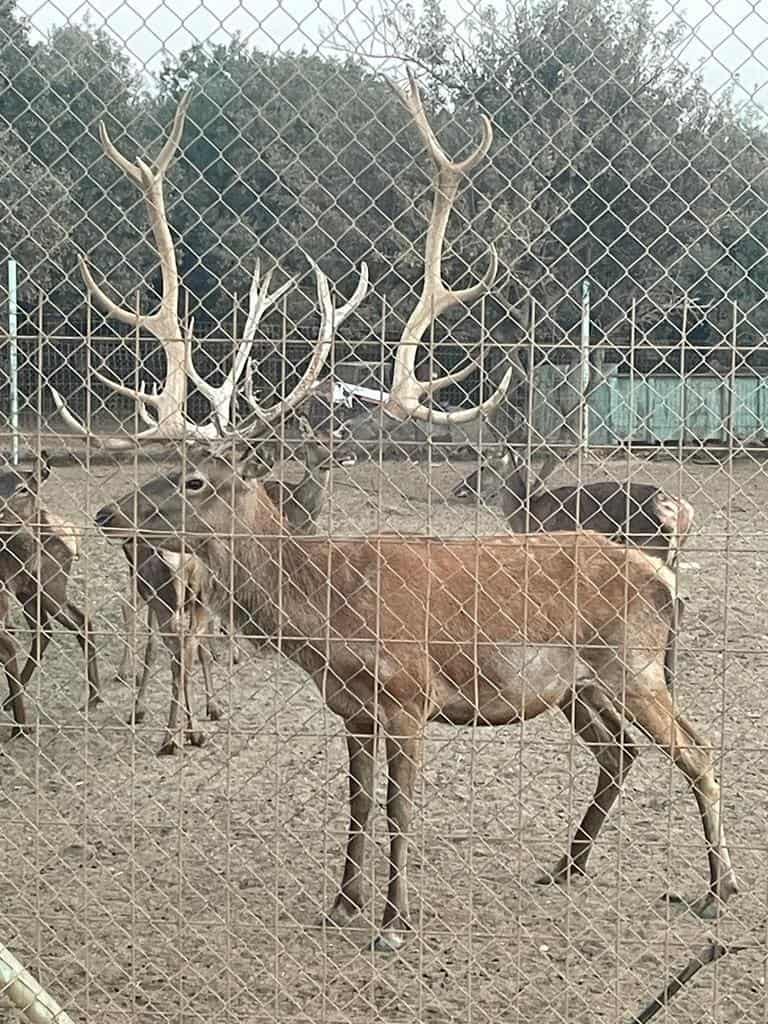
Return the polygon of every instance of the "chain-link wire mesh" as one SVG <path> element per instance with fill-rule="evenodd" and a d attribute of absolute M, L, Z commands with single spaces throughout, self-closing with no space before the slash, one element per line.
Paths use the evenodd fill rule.
<path fill-rule="evenodd" d="M 768 120 L 768 9 L 745 0 L 554 0 L 500 4 L 294 2 L 261 9 L 205 3 L 33 4 L 0 2 L 1 281 L 0 655 L 8 682 L 0 750 L 3 874 L 0 920 L 0 1023 L 17 1019 L 82 1021 L 417 1022 L 766 1021 L 764 733 L 766 440 L 768 436 Z"/>

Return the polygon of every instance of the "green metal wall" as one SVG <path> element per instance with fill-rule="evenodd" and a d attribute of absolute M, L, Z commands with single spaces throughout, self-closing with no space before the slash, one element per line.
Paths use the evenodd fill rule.
<path fill-rule="evenodd" d="M 613 374 L 595 390 L 590 400 L 590 444 L 608 445 L 631 440 L 637 443 L 727 441 L 729 406 L 732 398 L 732 428 L 735 438 L 746 439 L 760 433 L 768 435 L 768 378 L 755 375 L 736 376 L 732 381 L 715 375 L 692 375 L 683 381 L 678 375 L 668 374 L 629 377 Z"/>

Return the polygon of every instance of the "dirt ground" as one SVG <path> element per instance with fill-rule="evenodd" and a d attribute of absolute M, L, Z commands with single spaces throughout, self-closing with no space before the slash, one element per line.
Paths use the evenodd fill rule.
<path fill-rule="evenodd" d="M 712 934 L 747 947 L 700 973 L 658 1019 L 679 1022 L 764 1022 L 768 1017 L 765 980 L 768 828 L 766 713 L 768 566 L 768 465 L 739 460 L 731 467 L 634 461 L 634 473 L 681 491 L 697 508 L 696 532 L 684 556 L 684 589 L 688 596 L 678 689 L 679 702 L 712 740 L 723 786 L 725 823 L 742 890 L 719 925 L 704 924 L 661 896 L 673 892 L 693 901 L 705 888 L 706 859 L 694 802 L 678 772 L 650 749 L 634 770 L 595 852 L 590 879 L 564 890 L 532 884 L 540 867 L 554 864 L 595 783 L 593 763 L 556 715 L 493 731 L 431 726 L 409 857 L 413 933 L 400 955 L 390 959 L 366 951 L 383 903 L 385 819 L 380 798 L 369 855 L 370 904 L 358 927 L 326 931 L 315 924 L 339 880 L 346 813 L 345 749 L 339 721 L 324 710 L 314 686 L 277 654 L 248 652 L 236 668 L 221 641 L 215 679 L 224 719 L 206 725 L 207 745 L 171 759 L 156 757 L 169 697 L 167 658 L 159 666 L 146 724 L 127 726 L 131 693 L 113 677 L 121 651 L 120 596 L 126 577 L 123 555 L 88 528 L 72 592 L 89 607 L 99 639 L 105 703 L 87 715 L 78 710 L 84 687 L 84 665 L 73 636 L 57 633 L 29 694 L 36 726 L 31 738 L 8 742 L 7 720 L 0 721 L 0 807 L 3 874 L 0 936 L 80 1022 L 304 1022 L 336 1024 L 420 1022 L 619 1023 L 632 1017 Z M 444 501 L 464 466 L 390 464 L 340 469 L 334 477 L 328 526 L 338 534 L 366 529 L 428 530 L 445 536 L 500 529 L 494 512 Z M 57 469 L 43 490 L 48 507 L 85 525 L 102 502 L 131 488 L 133 469 Z M 587 467 L 585 479 L 625 472 L 625 463 Z M 17 1020 L 0 1001 L 0 1023 Z"/>

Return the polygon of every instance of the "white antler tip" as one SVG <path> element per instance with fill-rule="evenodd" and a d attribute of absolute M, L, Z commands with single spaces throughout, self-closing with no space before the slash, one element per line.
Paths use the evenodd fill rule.
<path fill-rule="evenodd" d="M 508 390 L 515 372 L 513 367 L 509 367 L 505 373 L 499 386 L 498 391 L 500 393 L 499 400 Z"/>

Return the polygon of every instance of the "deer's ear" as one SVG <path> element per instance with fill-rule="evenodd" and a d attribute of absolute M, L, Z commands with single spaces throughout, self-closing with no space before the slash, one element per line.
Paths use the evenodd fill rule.
<path fill-rule="evenodd" d="M 239 450 L 236 468 L 238 475 L 244 480 L 250 480 L 262 478 L 268 474 L 277 460 L 277 452 L 276 445 L 272 442 L 262 442 L 252 447 L 248 445 Z"/>

